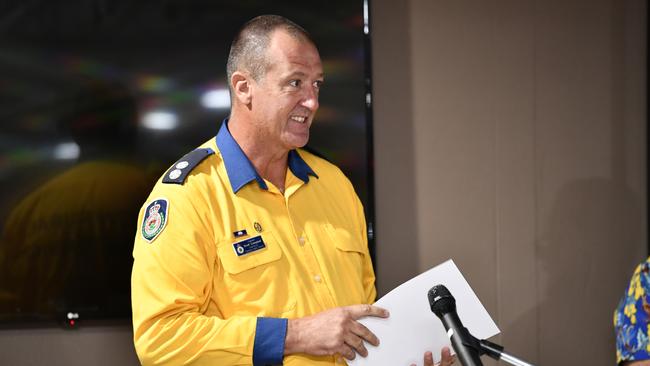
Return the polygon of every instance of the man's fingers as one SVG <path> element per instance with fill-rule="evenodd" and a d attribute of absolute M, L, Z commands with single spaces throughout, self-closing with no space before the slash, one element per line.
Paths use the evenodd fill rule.
<path fill-rule="evenodd" d="M 346 344 L 344 344 L 340 353 L 343 357 L 349 360 L 353 360 L 356 356 L 356 352 L 349 346 Z"/>
<path fill-rule="evenodd" d="M 389 317 L 389 312 L 385 309 L 375 306 L 367 304 L 360 304 L 356 305 L 348 306 L 347 309 L 351 315 L 355 320 L 366 316 L 371 316 L 385 318 Z"/>
<path fill-rule="evenodd" d="M 449 347 L 443 347 L 441 351 L 441 361 L 439 365 L 440 366 L 448 366 L 452 365 L 455 361 L 455 356 L 452 357 L 451 354 Z"/>
<path fill-rule="evenodd" d="M 450 359 L 451 357 L 451 351 L 449 347 L 446 346 L 442 348 L 441 353 L 442 359 Z"/>
<path fill-rule="evenodd" d="M 363 339 L 356 336 L 352 334 L 351 334 L 346 337 L 345 342 L 345 343 L 353 349 L 357 353 L 364 357 L 367 357 L 368 353 L 368 352 L 365 346 Z"/>
<path fill-rule="evenodd" d="M 433 354 L 429 351 L 426 351 L 424 355 L 424 366 L 434 366 Z"/>
<path fill-rule="evenodd" d="M 379 340 L 375 334 L 370 331 L 367 327 L 360 323 L 355 321 L 352 325 L 351 329 L 352 333 L 353 333 L 374 346 L 379 346 Z"/>

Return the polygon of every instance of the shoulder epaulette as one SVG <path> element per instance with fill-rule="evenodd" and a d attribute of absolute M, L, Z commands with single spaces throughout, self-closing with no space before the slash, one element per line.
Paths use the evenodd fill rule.
<path fill-rule="evenodd" d="M 186 178 L 195 167 L 208 156 L 214 154 L 214 151 L 210 148 L 199 148 L 188 153 L 180 159 L 168 170 L 161 183 L 172 184 L 184 184 Z"/>

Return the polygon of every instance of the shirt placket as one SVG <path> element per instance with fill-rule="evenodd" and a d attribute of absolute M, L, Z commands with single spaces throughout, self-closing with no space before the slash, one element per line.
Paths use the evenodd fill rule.
<path fill-rule="evenodd" d="M 304 230 L 304 224 L 300 219 L 301 215 L 293 215 L 291 209 L 291 204 L 292 194 L 296 191 L 298 187 L 291 187 L 287 189 L 284 200 L 286 211 L 292 230 L 293 237 L 295 240 L 302 260 L 309 273 L 309 278 L 306 280 L 311 282 L 312 286 L 316 291 L 320 305 L 324 309 L 334 308 L 336 304 L 332 296 L 322 268 L 314 252 L 313 243 L 306 234 Z"/>

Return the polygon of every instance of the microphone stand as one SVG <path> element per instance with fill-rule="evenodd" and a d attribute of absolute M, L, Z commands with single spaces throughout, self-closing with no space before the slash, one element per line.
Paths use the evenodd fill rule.
<path fill-rule="evenodd" d="M 430 289 L 428 293 L 429 304 L 433 313 L 440 318 L 447 332 L 449 338 L 458 358 L 463 366 L 482 366 L 480 356 L 486 354 L 490 357 L 496 360 L 502 360 L 516 366 L 535 366 L 504 352 L 504 347 L 485 340 L 479 340 L 471 334 L 467 328 L 463 326 L 461 321 L 456 311 L 456 303 L 454 298 L 449 291 L 444 285 L 439 284 Z"/>
<path fill-rule="evenodd" d="M 480 341 L 471 334 L 465 326 L 457 330 L 459 331 L 455 335 L 452 328 L 448 329 L 447 333 L 458 358 L 463 366 L 483 366 L 480 357 L 484 352 L 480 343 Z M 457 313 L 452 313 L 446 314 L 443 316 L 456 318 L 458 325 L 460 321 L 457 317 Z"/>
<path fill-rule="evenodd" d="M 484 354 L 496 360 L 501 360 L 515 366 L 535 366 L 531 364 L 511 355 L 504 352 L 504 347 L 489 341 L 485 340 L 479 340 L 474 337 L 470 335 L 475 340 L 479 343 L 480 347 L 480 354 L 483 355 Z"/>
<path fill-rule="evenodd" d="M 486 340 L 480 340 L 475 337 L 465 328 L 463 328 L 463 336 L 458 338 L 454 337 L 452 339 L 453 346 L 463 366 L 483 366 L 479 356 L 486 355 L 498 361 L 501 360 L 514 366 L 535 366 L 527 362 L 505 352 L 503 346 L 494 343 Z M 466 347 L 460 347 L 460 344 L 464 345 Z"/>

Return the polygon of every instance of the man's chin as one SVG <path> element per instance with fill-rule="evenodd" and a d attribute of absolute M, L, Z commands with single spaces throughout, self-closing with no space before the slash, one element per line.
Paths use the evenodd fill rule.
<path fill-rule="evenodd" d="M 309 138 L 309 134 L 307 133 L 306 135 L 300 134 L 302 135 L 293 135 L 287 139 L 285 141 L 285 145 L 289 147 L 289 149 L 295 149 L 304 147 L 308 142 Z"/>

